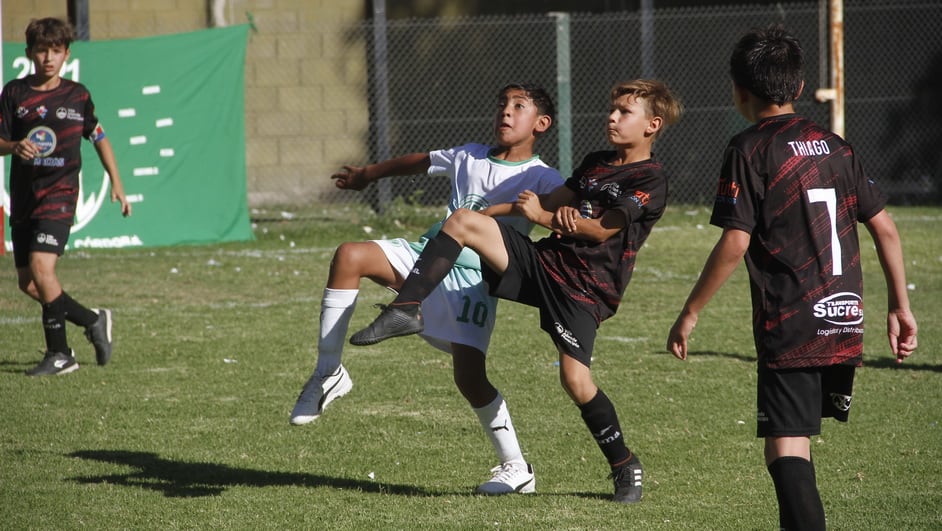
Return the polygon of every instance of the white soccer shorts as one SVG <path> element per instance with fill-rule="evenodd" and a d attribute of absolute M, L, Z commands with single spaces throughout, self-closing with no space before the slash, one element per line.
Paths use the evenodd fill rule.
<path fill-rule="evenodd" d="M 422 312 L 425 323 L 424 332 L 420 335 L 433 346 L 449 353 L 451 343 L 467 345 L 486 353 L 496 320 L 497 299 L 488 295 L 487 288 L 480 271 L 466 268 L 453 268 L 438 287 L 422 303 Z M 419 255 L 404 238 L 388 240 L 372 240 L 382 249 L 393 268 L 404 278 L 408 276 Z"/>

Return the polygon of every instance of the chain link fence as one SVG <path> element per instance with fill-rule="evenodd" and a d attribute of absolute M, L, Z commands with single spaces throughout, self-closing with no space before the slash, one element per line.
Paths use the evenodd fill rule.
<path fill-rule="evenodd" d="M 638 77 L 656 77 L 667 82 L 685 103 L 684 117 L 658 140 L 654 152 L 670 171 L 673 203 L 711 204 L 724 147 L 730 136 L 748 125 L 732 107 L 727 58 L 735 41 L 746 30 L 780 21 L 800 38 L 806 51 L 806 87 L 796 110 L 827 126 L 830 106 L 813 101 L 816 88 L 828 87 L 826 14 L 817 1 L 763 6 L 740 6 L 657 9 L 648 16 L 638 12 L 398 20 L 387 21 L 381 29 L 370 21 L 346 29 L 345 42 L 361 44 L 368 68 L 362 103 L 369 106 L 368 122 L 344 140 L 363 149 L 347 152 L 348 160 L 330 160 L 328 165 L 361 164 L 411 152 L 448 147 L 468 142 L 490 143 L 497 90 L 507 82 L 530 81 L 544 86 L 555 98 L 560 112 L 554 127 L 536 146 L 543 159 L 566 174 L 590 151 L 606 148 L 604 127 L 609 105 L 609 90 L 615 82 Z M 846 137 L 857 147 L 867 170 L 882 183 L 897 204 L 940 204 L 942 173 L 942 2 L 846 0 L 844 10 L 846 102 Z M 320 200 L 340 203 L 368 200 L 378 209 L 397 196 L 417 204 L 442 205 L 448 198 L 448 181 L 425 177 L 385 179 L 366 195 L 321 188 Z M 327 175 L 310 176 L 323 183 Z"/>

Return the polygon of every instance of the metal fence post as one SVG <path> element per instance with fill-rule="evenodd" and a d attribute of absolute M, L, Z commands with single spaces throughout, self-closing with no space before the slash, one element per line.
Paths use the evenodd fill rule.
<path fill-rule="evenodd" d="M 561 12 L 554 12 L 549 14 L 556 19 L 556 52 L 557 74 L 557 114 L 556 118 L 558 131 L 558 169 L 561 175 L 565 178 L 571 175 L 572 169 L 572 129 L 571 106 L 571 67 L 570 44 L 570 14 Z"/>
<path fill-rule="evenodd" d="M 652 78 L 655 76 L 654 62 L 654 51 L 655 47 L 654 38 L 654 17 L 653 0 L 642 0 L 640 15 L 642 76 L 646 78 Z"/>
<path fill-rule="evenodd" d="M 374 85 L 376 155 L 377 161 L 382 161 L 390 158 L 390 137 L 388 59 L 385 0 L 373 0 L 373 18 L 372 23 L 373 35 Z M 390 202 L 392 195 L 390 182 L 386 179 L 382 179 L 375 184 L 375 196 L 371 196 L 372 208 L 381 214 Z"/>

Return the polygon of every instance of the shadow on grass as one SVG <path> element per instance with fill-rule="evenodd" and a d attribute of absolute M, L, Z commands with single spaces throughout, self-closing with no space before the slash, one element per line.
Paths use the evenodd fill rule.
<path fill-rule="evenodd" d="M 896 359 L 888 357 L 870 358 L 865 355 L 863 368 L 870 368 L 900 370 L 942 372 L 942 364 L 936 364 L 914 363 L 908 359 L 901 364 L 897 363 Z M 712 351 L 689 351 L 687 357 L 718 357 L 750 362 L 755 362 L 757 358 L 753 355 L 745 355 L 737 353 L 733 353 Z"/>
<path fill-rule="evenodd" d="M 122 486 L 144 488 L 161 492 L 167 497 L 193 498 L 219 495 L 229 487 L 238 486 L 262 487 L 283 486 L 315 487 L 322 486 L 373 493 L 420 497 L 436 495 L 414 486 L 398 485 L 301 473 L 276 472 L 238 468 L 217 464 L 174 461 L 162 458 L 154 453 L 116 450 L 75 451 L 67 456 L 133 467 L 137 470 L 128 473 L 74 478 L 70 480 L 83 484 L 94 484 L 105 483 Z"/>
<path fill-rule="evenodd" d="M 872 368 L 917 371 L 921 371 L 942 372 L 942 365 L 936 365 L 920 363 L 914 363 L 908 359 L 902 363 L 897 363 L 896 358 L 884 357 L 873 359 L 867 358 L 865 355 L 863 369 Z M 918 357 L 918 351 L 914 356 Z"/>
<path fill-rule="evenodd" d="M 737 353 L 733 353 L 713 351 L 688 351 L 688 357 L 719 357 L 733 359 L 741 361 L 752 362 L 756 361 L 755 355 L 746 355 Z"/>
<path fill-rule="evenodd" d="M 36 363 L 42 361 L 40 357 L 36 362 L 31 363 L 27 362 L 7 360 L 5 361 L 0 361 L 0 373 L 19 374 L 24 374 L 25 371 L 36 365 Z"/>

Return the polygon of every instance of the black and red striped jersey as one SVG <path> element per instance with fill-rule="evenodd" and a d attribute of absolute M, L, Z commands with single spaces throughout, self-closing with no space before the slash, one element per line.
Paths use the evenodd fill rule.
<path fill-rule="evenodd" d="M 753 329 L 759 364 L 776 369 L 861 363 L 864 325 L 862 276 L 857 225 L 882 211 L 888 198 L 865 173 L 851 146 L 839 136 L 800 116 L 791 113 L 764 119 L 734 137 L 727 146 L 711 221 L 716 226 L 747 231 L 752 235 L 745 259 L 749 275 L 753 307 Z"/>
<path fill-rule="evenodd" d="M 10 189 L 11 197 L 11 222 L 29 219 L 49 219 L 72 224 L 79 190 L 79 174 L 81 167 L 81 139 L 85 137 L 96 141 L 104 136 L 94 112 L 94 106 L 88 90 L 80 83 L 62 79 L 58 87 L 47 91 L 39 91 L 30 87 L 27 77 L 7 82 L 0 99 L 0 138 L 16 141 L 28 138 L 41 150 L 40 156 L 28 161 L 15 156 L 11 157 Z"/>
<path fill-rule="evenodd" d="M 596 219 L 611 210 L 622 212 L 627 224 L 620 233 L 602 242 L 594 242 L 554 234 L 535 243 L 542 266 L 572 300 L 581 305 L 600 322 L 612 316 L 616 312 L 633 271 L 637 253 L 664 212 L 668 190 L 667 179 L 661 164 L 652 159 L 615 167 L 609 163 L 615 156 L 614 151 L 602 151 L 589 154 L 566 182 L 566 186 L 576 192 L 575 204 L 570 205 L 580 210 L 582 217 Z"/>

